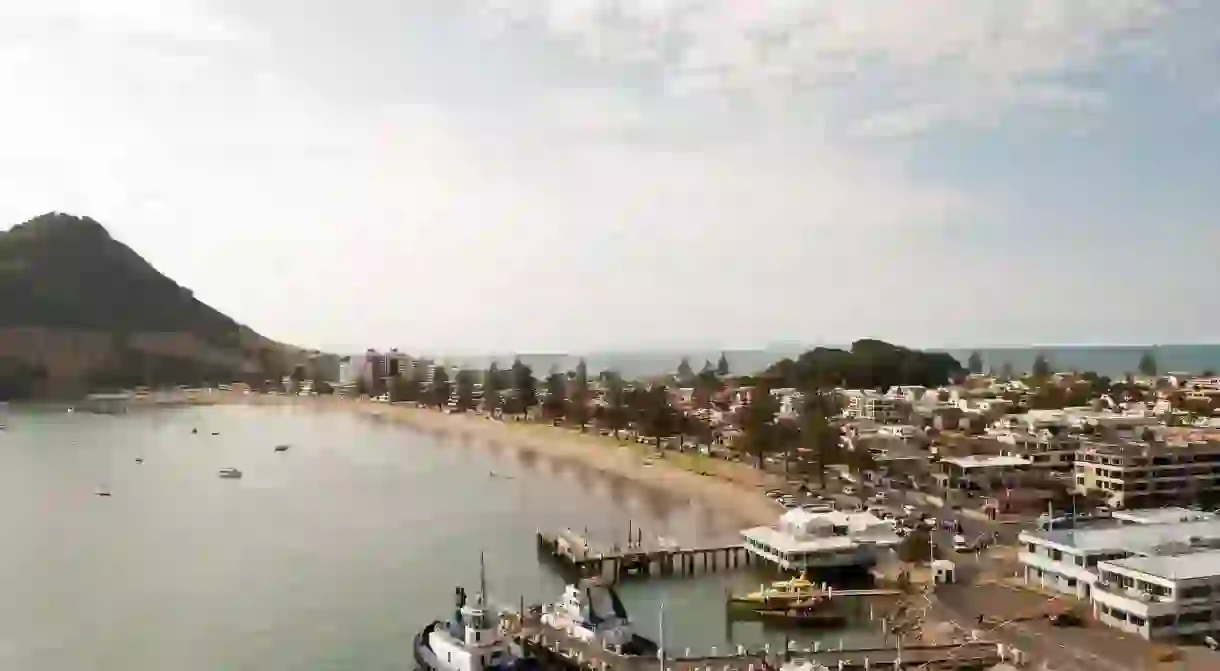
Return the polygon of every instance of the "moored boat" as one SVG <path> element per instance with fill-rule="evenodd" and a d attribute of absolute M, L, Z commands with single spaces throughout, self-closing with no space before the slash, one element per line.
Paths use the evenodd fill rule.
<path fill-rule="evenodd" d="M 481 556 L 480 561 L 480 590 L 472 604 L 468 602 L 466 592 L 461 586 L 456 589 L 456 611 L 452 620 L 446 622 L 435 621 L 425 626 L 414 638 L 413 646 L 415 661 L 419 668 L 428 671 L 443 671 L 532 670 L 538 668 L 537 660 L 525 655 L 519 646 L 515 644 L 502 625 L 502 614 L 486 602 L 485 576 Z"/>
<path fill-rule="evenodd" d="M 823 592 L 822 588 L 808 580 L 806 575 L 803 571 L 798 577 L 787 580 L 773 582 L 768 586 L 760 586 L 759 590 L 743 595 L 730 595 L 730 602 L 736 604 L 769 608 L 789 607 L 798 602 L 807 601 L 820 597 Z"/>
<path fill-rule="evenodd" d="M 218 477 L 226 479 L 242 479 L 243 474 L 239 469 L 230 467 L 221 469 L 218 472 Z"/>
<path fill-rule="evenodd" d="M 589 643 L 596 643 L 602 648 L 617 654 L 631 656 L 656 656 L 659 647 L 654 641 L 635 633 L 622 602 L 615 590 L 598 579 L 588 578 L 575 585 L 567 585 L 559 602 L 545 607 L 541 616 L 542 623 L 564 632 L 575 639 Z"/>

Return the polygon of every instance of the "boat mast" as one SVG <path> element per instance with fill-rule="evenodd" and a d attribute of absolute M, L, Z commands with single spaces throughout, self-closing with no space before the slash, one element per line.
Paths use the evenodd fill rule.
<path fill-rule="evenodd" d="M 665 622 L 665 606 L 664 601 L 660 604 L 659 619 L 659 630 L 658 651 L 659 671 L 666 671 L 665 660 L 665 640 L 664 636 Z"/>
<path fill-rule="evenodd" d="M 480 551 L 480 565 L 479 588 L 480 588 L 479 597 L 480 606 L 486 605 L 486 587 L 485 572 L 484 553 Z"/>

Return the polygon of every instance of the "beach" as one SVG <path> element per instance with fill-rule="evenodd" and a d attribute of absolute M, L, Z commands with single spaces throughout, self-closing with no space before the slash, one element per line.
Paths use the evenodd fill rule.
<path fill-rule="evenodd" d="M 259 404 L 314 404 L 320 407 L 346 410 L 402 424 L 417 430 L 433 433 L 459 435 L 556 460 L 574 463 L 607 476 L 620 478 L 680 498 L 701 503 L 721 516 L 745 527 L 774 523 L 781 511 L 762 491 L 780 485 L 781 481 L 746 464 L 687 453 L 664 452 L 664 456 L 656 455 L 653 447 L 601 435 L 591 425 L 583 435 L 578 428 L 518 421 L 510 415 L 499 421 L 477 413 L 449 414 L 408 404 L 393 404 L 326 397 L 300 397 L 226 394 L 227 400 Z"/>

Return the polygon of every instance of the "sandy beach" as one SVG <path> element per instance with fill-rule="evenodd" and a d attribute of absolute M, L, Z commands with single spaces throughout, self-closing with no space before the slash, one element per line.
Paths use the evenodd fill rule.
<path fill-rule="evenodd" d="M 311 404 L 332 409 L 343 409 L 403 424 L 422 431 L 458 435 L 536 454 L 545 458 L 575 462 L 594 471 L 662 491 L 672 496 L 702 503 L 727 520 L 732 520 L 744 527 L 774 523 L 781 510 L 761 493 L 767 488 L 781 484 L 779 480 L 744 464 L 690 454 L 666 453 L 663 458 L 651 458 L 652 447 L 599 435 L 591 426 L 583 435 L 578 429 L 517 421 L 512 418 L 493 420 L 482 414 L 447 414 L 406 404 L 391 404 L 322 397 L 305 398 L 280 396 L 242 395 L 241 401 L 258 404 Z"/>

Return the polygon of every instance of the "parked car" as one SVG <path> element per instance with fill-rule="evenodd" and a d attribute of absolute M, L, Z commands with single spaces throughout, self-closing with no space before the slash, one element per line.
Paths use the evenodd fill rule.
<path fill-rule="evenodd" d="M 953 543 L 954 551 L 957 552 L 969 552 L 973 550 L 972 544 L 962 535 L 954 535 Z"/>

